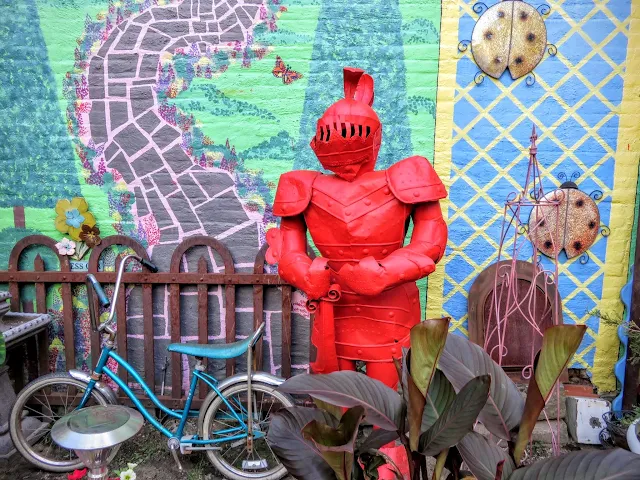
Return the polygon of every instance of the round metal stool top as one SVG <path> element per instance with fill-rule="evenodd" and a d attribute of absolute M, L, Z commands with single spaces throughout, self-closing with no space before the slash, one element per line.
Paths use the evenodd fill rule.
<path fill-rule="evenodd" d="M 90 450 L 107 448 L 122 443 L 138 433 L 144 422 L 142 415 L 134 409 L 118 405 L 110 405 L 108 406 L 93 406 L 77 410 L 63 417 L 55 423 L 51 431 L 52 439 L 62 447 L 75 450 Z"/>

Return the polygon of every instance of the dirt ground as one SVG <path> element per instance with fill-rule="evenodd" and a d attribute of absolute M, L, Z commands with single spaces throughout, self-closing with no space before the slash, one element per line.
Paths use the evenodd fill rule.
<path fill-rule="evenodd" d="M 165 437 L 147 423 L 140 433 L 132 440 L 122 445 L 110 467 L 110 476 L 116 477 L 121 470 L 127 469 L 127 463 L 137 463 L 138 465 L 135 469 L 137 480 L 169 480 L 173 479 L 190 480 L 224 480 L 209 462 L 205 454 L 200 452 L 180 457 L 185 472 L 180 473 L 167 447 Z M 0 479 L 43 480 L 67 480 L 67 474 L 55 474 L 41 471 L 33 467 L 22 458 L 19 454 L 15 454 L 9 461 L 0 461 Z"/>
<path fill-rule="evenodd" d="M 117 476 L 118 472 L 127 468 L 127 463 L 138 463 L 135 470 L 138 480 L 224 480 L 209 462 L 205 454 L 200 452 L 180 457 L 184 471 L 181 475 L 166 445 L 166 438 L 147 424 L 133 440 L 122 445 L 110 468 L 110 475 Z M 0 479 L 43 480 L 67 480 L 67 474 L 54 474 L 37 470 L 25 461 L 20 455 L 16 454 L 9 461 L 0 461 Z M 532 451 L 525 460 L 526 464 L 551 456 L 553 451 L 547 446 L 535 441 Z M 580 448 L 573 445 L 568 445 L 562 449 L 563 453 Z M 290 476 L 286 480 L 293 480 Z"/>

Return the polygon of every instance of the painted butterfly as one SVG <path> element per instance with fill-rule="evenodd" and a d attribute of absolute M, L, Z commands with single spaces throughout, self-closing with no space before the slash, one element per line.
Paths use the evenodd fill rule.
<path fill-rule="evenodd" d="M 294 81 L 299 79 L 303 77 L 301 73 L 291 70 L 289 66 L 284 63 L 280 56 L 277 56 L 275 66 L 272 73 L 277 78 L 282 78 L 284 84 L 290 84 Z"/>

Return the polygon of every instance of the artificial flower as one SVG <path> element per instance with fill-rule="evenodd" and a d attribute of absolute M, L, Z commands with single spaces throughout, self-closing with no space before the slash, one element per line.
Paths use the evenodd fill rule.
<path fill-rule="evenodd" d="M 86 224 L 82 226 L 82 230 L 79 235 L 81 240 L 85 242 L 85 243 L 89 248 L 93 248 L 101 243 L 100 232 L 99 228 L 95 226 L 90 226 Z"/>
<path fill-rule="evenodd" d="M 67 475 L 68 480 L 79 480 L 85 477 L 87 472 L 87 468 L 80 470 L 75 470 L 71 473 Z"/>
<path fill-rule="evenodd" d="M 76 245 L 75 243 L 67 238 L 63 238 L 60 242 L 56 243 L 55 245 L 60 255 L 66 255 L 70 256 L 74 254 Z"/>
<path fill-rule="evenodd" d="M 83 242 L 79 242 L 76 247 L 76 251 L 72 258 L 76 260 L 81 260 L 89 249 L 89 247 Z"/>
<path fill-rule="evenodd" d="M 59 200 L 56 205 L 55 210 L 57 215 L 55 221 L 55 226 L 57 230 L 64 234 L 68 234 L 73 240 L 80 240 L 80 234 L 83 225 L 94 226 L 96 223 L 95 217 L 88 210 L 88 205 L 85 199 L 81 197 L 75 197 L 70 201 L 66 199 Z"/>
<path fill-rule="evenodd" d="M 123 480 L 135 480 L 136 478 L 136 474 L 132 469 L 128 469 L 121 472 L 120 473 L 120 479 Z"/>

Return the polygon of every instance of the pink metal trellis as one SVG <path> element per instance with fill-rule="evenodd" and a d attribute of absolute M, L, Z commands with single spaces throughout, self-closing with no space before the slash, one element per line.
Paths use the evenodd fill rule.
<path fill-rule="evenodd" d="M 563 194 L 560 189 L 545 197 L 537 157 L 537 135 L 535 125 L 532 130 L 527 174 L 522 190 L 509 194 L 505 203 L 503 221 L 494 282 L 493 296 L 485 330 L 484 349 L 501 365 L 508 352 L 505 344 L 510 332 L 510 320 L 516 315 L 527 322 L 517 328 L 530 328 L 531 340 L 530 363 L 522 369 L 522 378 L 529 379 L 533 373 L 533 366 L 537 349 L 541 343 L 543 332 L 542 320 L 550 317 L 554 325 L 561 323 L 561 308 L 553 308 L 560 304 L 558 291 L 558 255 L 560 246 L 556 247 L 560 225 L 555 221 L 555 228 L 549 224 L 548 218 L 557 218 Z M 554 256 L 542 258 L 531 240 L 539 229 L 552 243 Z M 531 280 L 527 289 L 523 291 L 518 281 L 517 264 L 524 260 L 533 264 Z M 559 420 L 552 441 L 554 453 L 559 453 Z M 559 388 L 556 387 L 556 394 L 559 400 Z M 550 231 L 555 229 L 555 235 Z"/>

